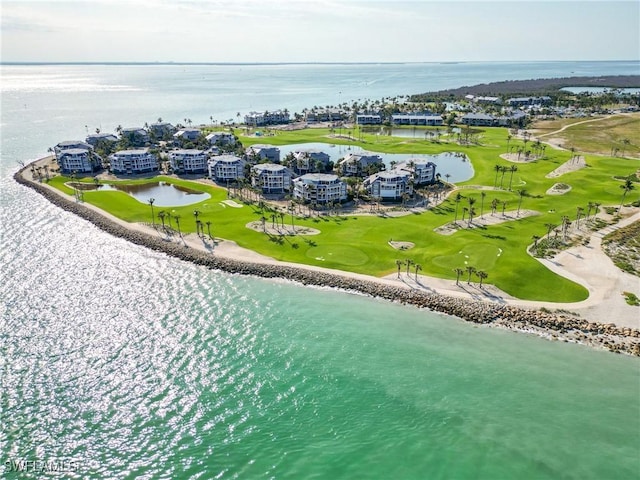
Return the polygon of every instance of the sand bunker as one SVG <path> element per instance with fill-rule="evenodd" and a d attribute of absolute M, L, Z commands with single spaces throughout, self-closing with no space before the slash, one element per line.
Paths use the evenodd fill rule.
<path fill-rule="evenodd" d="M 274 224 L 268 221 L 263 224 L 262 221 L 254 221 L 246 224 L 246 227 L 255 231 L 277 236 L 280 235 L 317 235 L 321 233 L 320 230 L 304 226 L 290 225 Z"/>
<path fill-rule="evenodd" d="M 416 245 L 412 242 L 410 242 L 394 241 L 391 240 L 388 242 L 390 246 L 397 250 L 407 250 L 411 249 Z"/>
<path fill-rule="evenodd" d="M 566 173 L 579 170 L 587 166 L 584 156 L 578 156 L 566 162 L 548 174 L 547 173 L 546 178 L 555 178 L 560 176 Z"/>
<path fill-rule="evenodd" d="M 239 204 L 232 200 L 225 200 L 221 202 L 223 204 L 229 206 L 233 208 L 241 208 L 244 206 L 240 204 Z"/>
<path fill-rule="evenodd" d="M 491 225 L 495 225 L 507 222 L 514 221 L 531 216 L 539 215 L 539 212 L 532 210 L 521 210 L 519 211 L 516 210 L 512 211 L 507 211 L 503 214 L 500 210 L 493 215 L 489 214 L 484 214 L 483 216 L 474 218 L 470 225 L 467 220 L 459 220 L 455 223 L 451 222 L 434 229 L 435 232 L 444 235 L 450 235 L 459 230 L 471 228 L 478 228 Z"/>
<path fill-rule="evenodd" d="M 552 187 L 547 190 L 546 193 L 548 195 L 562 195 L 568 193 L 572 188 L 571 186 L 563 183 L 555 183 Z"/>

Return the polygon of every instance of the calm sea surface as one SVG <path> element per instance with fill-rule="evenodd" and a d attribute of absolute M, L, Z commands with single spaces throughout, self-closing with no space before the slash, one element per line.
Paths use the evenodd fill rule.
<path fill-rule="evenodd" d="M 457 319 L 355 295 L 209 271 L 109 236 L 90 224 L 59 209 L 11 179 L 19 160 L 35 159 L 61 140 L 85 138 L 87 132 L 151 123 L 159 117 L 177 124 L 188 117 L 195 123 L 235 119 L 237 112 L 282 108 L 292 110 L 353 100 L 414 93 L 491 81 L 574 75 L 639 74 L 638 62 L 555 62 L 380 65 L 158 66 L 1 66 L 0 237 L 0 477 L 17 478 L 11 462 L 41 461 L 68 471 L 48 474 L 50 478 L 250 478 L 635 479 L 640 469 L 640 360 L 465 323 Z M 33 471 L 19 478 L 35 478 L 42 474 Z"/>

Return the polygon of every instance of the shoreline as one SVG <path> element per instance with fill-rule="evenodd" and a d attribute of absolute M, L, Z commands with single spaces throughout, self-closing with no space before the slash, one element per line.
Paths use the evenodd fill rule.
<path fill-rule="evenodd" d="M 26 178 L 24 174 L 32 164 L 42 160 L 38 159 L 17 170 L 13 177 L 18 183 L 34 190 L 55 205 L 88 221 L 107 233 L 185 261 L 211 269 L 233 274 L 248 275 L 265 278 L 281 278 L 304 285 L 327 287 L 383 299 L 454 316 L 469 322 L 529 333 L 554 340 L 578 343 L 614 352 L 640 356 L 640 329 L 589 321 L 567 313 L 556 313 L 520 306 L 508 301 L 493 302 L 456 295 L 444 294 L 432 288 L 416 288 L 407 282 L 411 277 L 404 274 L 405 282 L 387 277 L 381 278 L 306 265 L 280 262 L 236 246 L 234 242 L 225 240 L 212 251 L 204 246 L 200 248 L 189 238 L 189 247 L 182 236 L 179 243 L 165 239 L 158 231 L 150 227 L 124 222 L 89 204 L 77 203 L 73 198 L 46 185 Z M 489 292 L 483 291 L 485 298 Z"/>

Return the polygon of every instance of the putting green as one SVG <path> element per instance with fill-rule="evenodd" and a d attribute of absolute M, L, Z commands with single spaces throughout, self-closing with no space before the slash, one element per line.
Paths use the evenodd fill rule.
<path fill-rule="evenodd" d="M 470 243 L 454 254 L 434 257 L 432 261 L 435 265 L 446 268 L 452 269 L 459 268 L 463 268 L 467 266 L 473 266 L 478 269 L 485 271 L 493 267 L 502 254 L 502 249 L 488 243 Z"/>
<path fill-rule="evenodd" d="M 343 265 L 362 265 L 368 262 L 369 258 L 363 251 L 355 247 L 339 244 L 327 244 L 309 248 L 306 253 L 306 256 L 313 259 Z"/>

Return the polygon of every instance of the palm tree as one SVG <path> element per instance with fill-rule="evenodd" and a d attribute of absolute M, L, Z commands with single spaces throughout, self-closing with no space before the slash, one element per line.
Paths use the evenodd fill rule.
<path fill-rule="evenodd" d="M 456 205 L 455 208 L 455 213 L 454 224 L 458 223 L 457 222 L 458 206 L 463 196 L 458 192 L 456 195 L 454 200 Z"/>
<path fill-rule="evenodd" d="M 155 199 L 153 198 L 149 198 L 148 202 L 151 208 L 152 224 L 155 227 L 154 213 L 153 206 Z"/>
<path fill-rule="evenodd" d="M 409 274 L 409 270 L 411 266 L 415 263 L 413 260 L 407 259 L 405 263 L 406 267 L 406 271 L 407 277 Z"/>
<path fill-rule="evenodd" d="M 401 268 L 404 264 L 405 263 L 401 260 L 396 260 L 397 270 L 397 278 L 400 278 L 400 274 Z"/>
<path fill-rule="evenodd" d="M 505 214 L 505 211 L 507 203 L 506 201 L 502 201 L 502 215 L 504 218 Z"/>
<path fill-rule="evenodd" d="M 496 174 L 494 181 L 494 189 L 497 185 L 497 181 L 498 175 L 502 170 L 502 166 L 501 166 L 497 164 L 494 167 Z"/>
<path fill-rule="evenodd" d="M 480 195 L 481 195 L 481 204 L 480 217 L 484 216 L 483 215 L 483 212 L 484 200 L 486 196 L 486 194 L 483 190 Z"/>
<path fill-rule="evenodd" d="M 545 227 L 547 227 L 547 240 L 549 240 L 551 231 L 557 226 L 551 223 L 547 223 L 546 222 Z"/>
<path fill-rule="evenodd" d="M 456 285 L 459 285 L 459 280 L 460 276 L 464 273 L 464 270 L 460 268 L 459 268 L 454 269 L 454 270 L 456 274 Z"/>
<path fill-rule="evenodd" d="M 623 191 L 623 193 L 619 209 L 621 209 L 623 205 L 624 200 L 629 191 L 633 190 L 635 188 L 632 181 L 630 176 L 626 178 L 624 184 L 619 186 Z"/>
<path fill-rule="evenodd" d="M 512 165 L 509 169 L 509 170 L 511 173 L 509 184 L 509 190 L 511 191 L 512 186 L 513 174 L 514 172 L 518 170 L 517 166 L 516 165 Z"/>
<path fill-rule="evenodd" d="M 211 233 L 210 227 L 212 222 L 211 221 L 207 221 L 205 222 L 207 226 L 208 235 L 211 240 L 213 240 L 213 237 Z"/>
<path fill-rule="evenodd" d="M 503 167 L 499 167 L 501 168 L 502 175 L 501 178 L 500 189 L 504 188 L 503 187 L 503 182 L 505 173 L 509 170 L 509 167 L 505 167 L 507 166 Z"/>
<path fill-rule="evenodd" d="M 476 268 L 472 266 L 468 266 L 467 265 L 466 270 L 468 274 L 468 279 L 467 284 L 470 284 L 472 274 L 476 272 Z"/>
<path fill-rule="evenodd" d="M 621 156 L 624 157 L 625 155 L 625 151 L 627 146 L 631 143 L 629 139 L 628 138 L 624 138 L 622 141 L 623 145 L 622 152 Z"/>
<path fill-rule="evenodd" d="M 474 198 L 470 197 L 468 198 L 469 208 L 469 213 L 468 226 L 470 226 L 472 222 L 475 211 L 473 207 L 474 203 L 475 205 L 476 199 Z"/>
<path fill-rule="evenodd" d="M 176 214 L 173 215 L 173 216 L 176 222 L 178 232 L 180 237 L 182 237 L 180 227 L 179 221 L 180 219 L 180 215 Z"/>
<path fill-rule="evenodd" d="M 479 287 L 481 290 L 482 288 L 482 283 L 484 279 L 488 278 L 488 274 L 485 272 L 481 270 L 477 270 L 476 274 L 480 280 Z"/>
<path fill-rule="evenodd" d="M 526 189 L 519 189 L 518 192 L 519 196 L 519 200 L 517 212 L 517 216 L 519 216 L 522 200 L 525 195 L 526 197 L 527 192 Z"/>
<path fill-rule="evenodd" d="M 561 223 L 561 229 L 563 236 L 563 240 L 566 241 L 567 239 L 567 235 L 569 227 L 571 224 L 570 218 L 567 216 L 565 214 L 562 218 Z"/>
<path fill-rule="evenodd" d="M 422 266 L 419 264 L 415 264 L 415 279 L 417 282 L 418 278 L 418 271 L 422 270 Z"/>
<path fill-rule="evenodd" d="M 494 198 L 491 203 L 491 215 L 493 216 L 495 213 L 496 212 L 499 201 L 499 199 L 495 198 Z"/>
<path fill-rule="evenodd" d="M 158 216 L 161 220 L 163 229 L 165 229 L 165 224 L 164 219 L 165 221 L 166 212 L 163 210 L 161 210 L 158 214 Z"/>
<path fill-rule="evenodd" d="M 576 228 L 579 229 L 579 221 L 581 217 L 581 215 L 584 210 L 584 208 L 580 206 L 578 206 L 576 210 Z"/>
<path fill-rule="evenodd" d="M 537 235 L 533 235 L 532 238 L 534 242 L 533 248 L 534 250 L 537 249 L 538 240 L 541 238 Z"/>
<path fill-rule="evenodd" d="M 194 214 L 197 230 L 196 234 L 197 232 L 198 234 L 198 216 L 199 216 L 201 212 L 197 209 L 193 211 L 193 216 Z"/>

